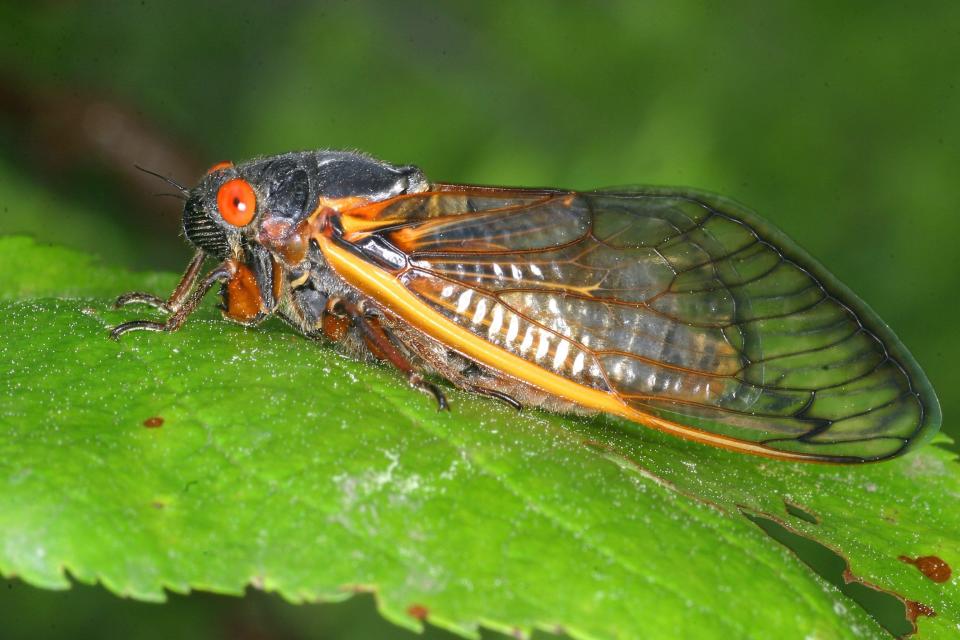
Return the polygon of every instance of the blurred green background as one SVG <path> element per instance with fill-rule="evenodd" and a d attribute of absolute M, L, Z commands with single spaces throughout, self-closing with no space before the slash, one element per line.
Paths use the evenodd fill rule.
<path fill-rule="evenodd" d="M 585 188 L 635 183 L 692 186 L 735 197 L 777 224 L 861 295 L 895 329 L 931 377 L 943 403 L 945 432 L 957 436 L 959 331 L 954 330 L 960 286 L 960 219 L 956 206 L 960 159 L 960 2 L 908 3 L 628 2 L 286 2 L 62 2 L 0 3 L 0 233 L 22 232 L 97 254 L 106 262 L 142 269 L 180 270 L 190 253 L 178 233 L 178 201 L 151 196 L 165 185 L 132 169 L 134 161 L 189 184 L 216 161 L 320 147 L 361 149 L 391 162 L 418 164 L 430 177 L 444 181 Z M 42 592 L 12 581 L 0 593 L 4 637 L 124 635 L 130 637 L 354 638 L 408 636 L 374 617 L 370 597 L 346 604 L 294 607 L 259 593 L 242 600 L 212 596 L 177 597 L 167 606 L 127 603 L 89 586 L 62 595 Z"/>

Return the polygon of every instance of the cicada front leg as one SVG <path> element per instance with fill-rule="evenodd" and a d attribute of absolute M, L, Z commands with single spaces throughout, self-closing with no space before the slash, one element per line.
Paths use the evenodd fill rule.
<path fill-rule="evenodd" d="M 129 304 L 145 304 L 168 313 L 175 313 L 182 305 L 198 280 L 201 268 L 206 257 L 206 253 L 199 249 L 193 257 L 173 293 L 165 300 L 151 294 L 139 292 L 131 292 L 119 296 L 113 306 L 118 309 Z"/>
<path fill-rule="evenodd" d="M 168 309 L 172 312 L 165 322 L 160 322 L 145 320 L 137 320 L 124 323 L 113 328 L 109 336 L 115 340 L 127 332 L 138 330 L 165 332 L 172 332 L 180 328 L 186 319 L 198 306 L 210 289 L 216 284 L 230 281 L 237 273 L 237 263 L 228 260 L 209 272 L 200 282 L 198 286 L 194 286 L 198 278 L 200 261 L 195 258 L 168 302 L 160 301 L 162 305 L 157 308 Z M 117 306 L 131 302 L 145 302 L 154 306 L 152 301 L 148 301 L 148 294 L 128 294 L 118 299 Z"/>

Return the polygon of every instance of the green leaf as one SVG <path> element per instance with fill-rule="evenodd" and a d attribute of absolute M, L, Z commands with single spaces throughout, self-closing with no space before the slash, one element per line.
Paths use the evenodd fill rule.
<path fill-rule="evenodd" d="M 296 601 L 341 600 L 358 591 L 374 591 L 382 615 L 410 629 L 428 622 L 470 636 L 481 626 L 508 632 L 562 631 L 576 638 L 888 637 L 887 632 L 844 591 L 822 578 L 770 535 L 776 535 L 803 554 L 802 543 L 834 549 L 849 565 L 848 575 L 934 610 L 936 615 L 917 618 L 923 637 L 952 637 L 960 624 L 958 579 L 937 583 L 897 557 L 937 556 L 953 567 L 960 565 L 960 475 L 954 455 L 934 445 L 890 462 L 853 467 L 776 462 L 704 447 L 606 417 L 571 418 L 530 410 L 519 414 L 499 403 L 450 390 L 451 413 L 437 413 L 430 399 L 411 390 L 388 368 L 353 361 L 274 322 L 249 330 L 219 319 L 211 300 L 176 334 L 130 334 L 117 343 L 106 338 L 111 325 L 151 313 L 140 309 L 111 310 L 111 297 L 133 287 L 166 294 L 177 281 L 173 274 L 132 274 L 103 266 L 70 250 L 41 246 L 22 238 L 0 238 L 0 363 L 0 572 L 49 589 L 98 581 L 117 594 L 159 602 L 168 591 L 204 590 L 239 595 L 250 585 Z"/>
<path fill-rule="evenodd" d="M 0 234 L 22 234 L 43 238 L 57 238 L 59 242 L 73 248 L 94 247 L 118 263 L 129 264 L 142 255 L 135 242 L 138 236 L 136 231 L 122 228 L 108 218 L 92 204 L 72 201 L 52 188 L 44 188 L 22 171 L 22 167 L 0 153 L 0 179 L 2 183 L 3 204 L 0 216 Z M 91 187 L 91 192 L 97 196 L 103 188 Z M 51 282 L 46 279 L 38 277 L 30 280 L 34 282 Z"/>

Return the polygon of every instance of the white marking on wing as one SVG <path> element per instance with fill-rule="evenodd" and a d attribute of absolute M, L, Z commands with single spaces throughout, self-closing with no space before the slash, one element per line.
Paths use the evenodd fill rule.
<path fill-rule="evenodd" d="M 504 315 L 503 308 L 500 304 L 496 304 L 493 308 L 492 312 L 493 316 L 488 332 L 488 336 L 493 337 L 498 335 L 501 329 L 503 322 L 503 317 Z"/>
<path fill-rule="evenodd" d="M 553 361 L 553 370 L 561 370 L 569 351 L 569 343 L 565 340 L 560 340 L 556 349 L 556 352 Z"/>
<path fill-rule="evenodd" d="M 523 353 L 530 349 L 533 343 L 533 327 L 529 326 L 521 343 L 519 349 L 521 353 Z"/>
<path fill-rule="evenodd" d="M 478 303 L 474 315 L 472 319 L 473 324 L 480 324 L 483 320 L 486 314 L 487 308 L 487 303 L 486 299 L 481 298 Z"/>
<path fill-rule="evenodd" d="M 519 322 L 518 318 L 515 314 L 511 314 L 511 316 L 507 334 L 506 337 L 506 342 L 511 343 L 515 340 L 518 335 L 519 331 Z"/>
<path fill-rule="evenodd" d="M 549 335 L 547 332 L 540 330 L 540 338 L 536 353 L 535 354 L 535 359 L 539 361 L 541 359 L 546 355 L 549 350 L 550 346 L 549 341 Z"/>
<path fill-rule="evenodd" d="M 579 352 L 574 361 L 571 373 L 575 376 L 579 374 L 583 369 L 584 365 L 585 355 L 583 351 Z"/>
<path fill-rule="evenodd" d="M 459 297 L 456 309 L 457 313 L 463 314 L 469 306 L 473 291 L 468 289 L 462 292 Z"/>

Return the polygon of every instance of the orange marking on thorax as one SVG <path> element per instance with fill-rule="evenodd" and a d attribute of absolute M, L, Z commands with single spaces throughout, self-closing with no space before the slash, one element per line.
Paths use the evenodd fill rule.
<path fill-rule="evenodd" d="M 297 224 L 293 224 L 285 218 L 277 218 L 267 217 L 261 224 L 257 236 L 257 242 L 275 254 L 280 256 L 286 265 L 291 267 L 301 264 L 306 257 L 312 226 L 309 220 L 304 220 Z"/>
<path fill-rule="evenodd" d="M 371 202 L 366 199 L 354 196 L 343 198 L 320 198 L 317 206 L 311 214 L 302 222 L 299 230 L 304 239 L 322 232 L 327 226 L 328 218 L 333 215 L 342 214 L 338 216 L 345 234 L 349 235 L 383 227 L 384 222 L 376 220 L 384 208 L 398 199 L 392 198 L 377 202 Z"/>
<path fill-rule="evenodd" d="M 329 198 L 323 197 L 319 198 L 318 205 L 316 210 L 328 209 L 336 212 L 340 212 L 350 210 L 352 215 L 358 211 L 362 211 L 371 204 L 369 199 L 357 196 L 349 196 L 341 198 Z M 391 202 L 392 198 L 372 204 L 380 205 Z"/>
<path fill-rule="evenodd" d="M 350 209 L 352 215 L 355 210 L 362 211 L 369 202 L 363 198 L 350 196 L 345 198 L 319 198 L 317 207 L 307 218 L 295 223 L 285 218 L 268 216 L 261 222 L 256 241 L 282 259 L 286 266 L 291 267 L 299 265 L 305 260 L 309 246 L 309 238 L 326 228 L 328 216 Z"/>

